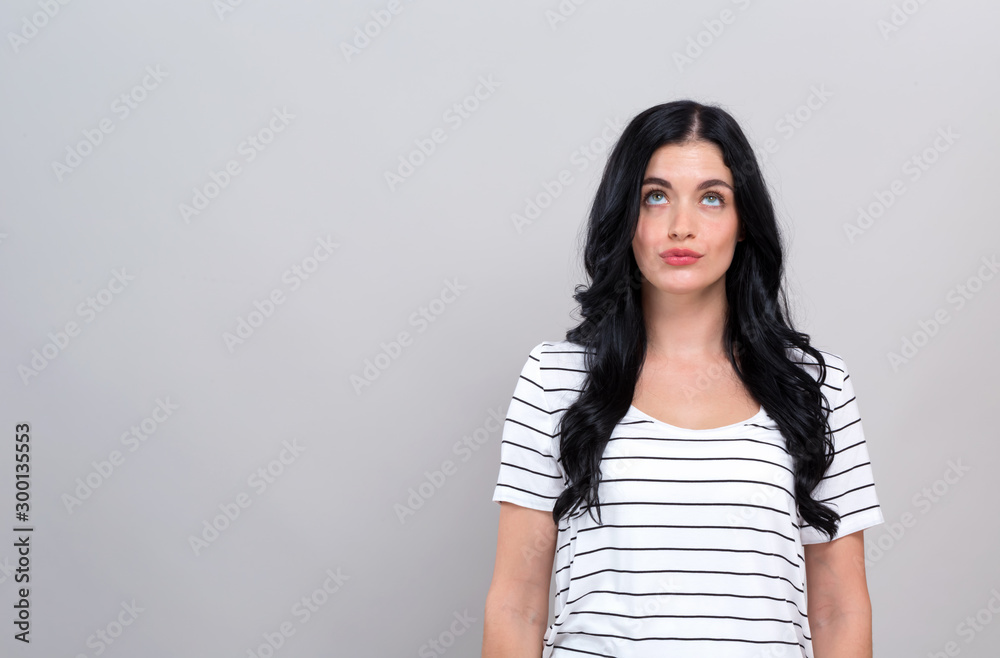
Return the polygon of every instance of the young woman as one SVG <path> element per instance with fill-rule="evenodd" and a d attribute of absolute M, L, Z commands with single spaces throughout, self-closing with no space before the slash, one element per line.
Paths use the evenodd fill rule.
<path fill-rule="evenodd" d="M 861 657 L 872 655 L 871 608 L 865 576 L 863 530 L 883 522 L 852 381 L 843 358 L 810 345 L 809 336 L 792 328 L 783 286 L 783 251 L 772 205 L 752 149 L 736 121 L 722 109 L 686 100 L 654 106 L 631 120 L 610 155 L 590 213 L 584 259 L 591 285 L 576 290 L 583 320 L 560 341 L 542 342 L 532 349 L 517 382 L 504 427 L 499 474 L 493 500 L 501 503 L 496 563 L 485 607 L 483 658 L 519 658 L 559 656 L 763 658 L 768 656 Z M 555 577 L 555 620 L 548 624 L 550 581 Z"/>

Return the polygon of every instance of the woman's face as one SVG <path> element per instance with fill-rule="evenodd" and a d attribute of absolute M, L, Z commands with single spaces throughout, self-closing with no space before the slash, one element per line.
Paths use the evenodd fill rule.
<path fill-rule="evenodd" d="M 683 145 L 673 144 L 661 146 L 649 160 L 643 180 L 638 224 L 632 243 L 635 258 L 644 277 L 657 289 L 665 293 L 678 294 L 711 292 L 713 287 L 721 287 L 724 295 L 725 274 L 730 265 L 739 236 L 740 227 L 733 196 L 733 180 L 731 172 L 723 161 L 721 150 L 712 142 L 699 141 Z M 674 249 L 687 249 L 701 256 L 695 258 L 676 258 L 666 252 Z"/>

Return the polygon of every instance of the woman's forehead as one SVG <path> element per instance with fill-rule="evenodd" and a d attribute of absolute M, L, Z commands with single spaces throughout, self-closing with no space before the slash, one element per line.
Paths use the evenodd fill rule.
<path fill-rule="evenodd" d="M 668 181 L 697 180 L 717 178 L 728 182 L 732 182 L 731 172 L 724 162 L 721 151 L 718 146 L 710 142 L 699 141 L 683 144 L 668 144 L 660 147 L 653 153 L 647 165 L 644 177 L 657 177 Z"/>

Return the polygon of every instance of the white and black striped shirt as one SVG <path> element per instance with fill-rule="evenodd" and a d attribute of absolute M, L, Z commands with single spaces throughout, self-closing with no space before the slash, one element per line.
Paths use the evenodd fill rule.
<path fill-rule="evenodd" d="M 800 517 L 794 497 L 793 464 L 777 425 L 763 409 L 750 419 L 720 428 L 699 430 L 671 426 L 631 407 L 611 434 L 601 462 L 600 502 L 603 525 L 598 525 L 590 513 L 577 512 L 559 523 L 555 567 L 555 621 L 545 630 L 543 658 L 562 656 L 763 658 L 773 656 L 813 656 L 806 601 L 803 545 L 830 540 Z M 533 348 L 517 382 L 504 425 L 499 472 L 493 499 L 549 512 L 567 483 L 559 458 L 556 424 L 579 394 L 585 376 L 584 347 L 568 341 L 544 342 Z M 837 510 L 841 517 L 837 538 L 884 522 L 852 384 L 843 358 L 824 351 L 828 375 L 822 387 L 832 410 L 829 420 L 835 444 L 834 462 L 812 495 Z M 789 355 L 818 381 L 819 367 L 798 349 Z"/>

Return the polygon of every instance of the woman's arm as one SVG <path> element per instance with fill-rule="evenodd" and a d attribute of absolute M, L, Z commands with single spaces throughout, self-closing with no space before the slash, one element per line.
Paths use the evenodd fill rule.
<path fill-rule="evenodd" d="M 865 572 L 863 529 L 827 542 L 804 545 L 807 589 L 807 609 L 815 658 L 873 658 L 872 624 L 872 613 Z"/>
<path fill-rule="evenodd" d="M 495 567 L 485 606 L 482 658 L 538 658 L 542 655 L 544 634 L 548 624 L 548 603 L 557 532 L 551 513 L 523 507 L 503 500 L 501 504 Z"/>

